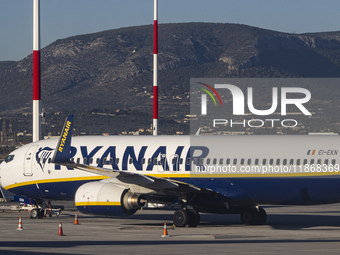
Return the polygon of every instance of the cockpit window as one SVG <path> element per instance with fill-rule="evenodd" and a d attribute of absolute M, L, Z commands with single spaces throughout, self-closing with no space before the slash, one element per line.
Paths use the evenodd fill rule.
<path fill-rule="evenodd" d="M 14 159 L 14 155 L 8 155 L 5 160 L 6 164 L 7 163 L 13 160 Z"/>

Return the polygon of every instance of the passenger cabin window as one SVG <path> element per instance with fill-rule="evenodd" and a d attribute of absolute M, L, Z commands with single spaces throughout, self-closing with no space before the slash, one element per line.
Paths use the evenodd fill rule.
<path fill-rule="evenodd" d="M 277 159 L 276 161 L 276 165 L 280 165 L 280 159 Z"/>
<path fill-rule="evenodd" d="M 310 162 L 311 165 L 315 164 L 314 163 L 314 159 L 311 159 Z"/>
<path fill-rule="evenodd" d="M 171 162 L 172 162 L 172 165 L 175 165 L 178 160 L 178 158 L 174 157 L 176 158 L 173 158 Z"/>
<path fill-rule="evenodd" d="M 335 165 L 336 164 L 336 160 L 334 158 L 332 161 L 332 165 Z"/>
<path fill-rule="evenodd" d="M 265 165 L 266 165 L 267 160 L 265 159 L 263 159 L 262 164 Z"/>
<path fill-rule="evenodd" d="M 305 159 L 304 158 L 303 165 L 306 165 L 308 161 L 309 160 Z"/>
<path fill-rule="evenodd" d="M 171 164 L 173 165 L 177 164 L 176 163 L 177 158 L 172 158 Z"/>
<path fill-rule="evenodd" d="M 226 165 L 230 165 L 231 160 L 230 159 L 229 157 L 226 161 Z"/>
<path fill-rule="evenodd" d="M 328 159 L 325 159 L 324 164 L 328 165 L 329 161 Z"/>
<path fill-rule="evenodd" d="M 213 164 L 216 165 L 217 163 L 217 159 L 215 157 L 213 160 Z"/>
<path fill-rule="evenodd" d="M 241 160 L 241 163 L 239 164 L 244 165 L 244 163 L 245 159 L 243 157 Z"/>
<path fill-rule="evenodd" d="M 322 162 L 321 158 L 320 160 L 319 158 L 317 161 L 317 164 L 321 164 Z"/>
<path fill-rule="evenodd" d="M 250 165 L 251 165 L 251 159 L 248 159 L 247 164 Z"/>
<path fill-rule="evenodd" d="M 274 160 L 272 159 L 270 159 L 269 162 L 270 165 L 273 165 Z"/>
<path fill-rule="evenodd" d="M 300 159 L 297 159 L 296 164 L 299 165 L 300 165 L 301 161 Z"/>
<path fill-rule="evenodd" d="M 294 165 L 294 159 L 291 159 L 290 161 L 290 165 Z"/>
<path fill-rule="evenodd" d="M 259 158 L 255 159 L 255 165 L 258 165 L 259 163 L 259 159 L 257 159 Z"/>
<path fill-rule="evenodd" d="M 238 159 L 234 158 L 233 163 L 235 166 L 237 164 L 237 160 Z"/>
<path fill-rule="evenodd" d="M 287 165 L 287 159 L 283 159 L 283 165 Z"/>
<path fill-rule="evenodd" d="M 209 158 L 207 158 L 206 164 L 210 164 L 211 159 Z"/>
<path fill-rule="evenodd" d="M 219 165 L 223 165 L 223 158 L 220 158 L 219 163 Z"/>

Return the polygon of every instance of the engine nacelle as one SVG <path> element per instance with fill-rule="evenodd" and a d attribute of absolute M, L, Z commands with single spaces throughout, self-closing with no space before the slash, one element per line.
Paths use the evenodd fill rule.
<path fill-rule="evenodd" d="M 131 192 L 127 189 L 123 188 L 111 183 L 103 182 L 97 182 L 91 182 L 81 185 L 78 189 L 75 196 L 75 204 L 77 208 L 80 212 L 88 214 L 103 215 L 117 216 L 126 215 L 130 215 L 134 213 L 144 205 L 144 203 L 140 196 Z"/>

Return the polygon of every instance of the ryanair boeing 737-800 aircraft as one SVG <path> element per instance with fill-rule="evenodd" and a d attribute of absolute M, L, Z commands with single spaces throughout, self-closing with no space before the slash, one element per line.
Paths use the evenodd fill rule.
<path fill-rule="evenodd" d="M 85 213 L 116 216 L 133 214 L 147 202 L 179 205 L 181 209 L 175 211 L 173 219 L 176 226 L 197 226 L 200 220 L 199 212 L 240 214 L 242 222 L 248 224 L 263 224 L 266 220 L 266 214 L 259 204 L 303 205 L 333 203 L 340 202 L 340 174 L 338 153 L 340 141 L 339 136 L 197 136 L 193 137 L 187 136 L 87 136 L 73 137 L 71 143 L 73 116 L 68 116 L 59 140 L 43 140 L 26 145 L 12 152 L 0 166 L 1 186 L 19 196 L 32 199 L 37 205 L 42 205 L 44 200 L 75 200 L 75 204 L 79 211 Z"/>

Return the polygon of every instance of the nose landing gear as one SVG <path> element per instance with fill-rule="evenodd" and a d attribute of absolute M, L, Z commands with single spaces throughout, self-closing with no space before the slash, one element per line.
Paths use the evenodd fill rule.
<path fill-rule="evenodd" d="M 44 210 L 41 208 L 34 208 L 36 209 L 32 209 L 30 213 L 30 217 L 34 219 L 39 218 L 37 219 L 42 219 L 44 216 Z"/>

